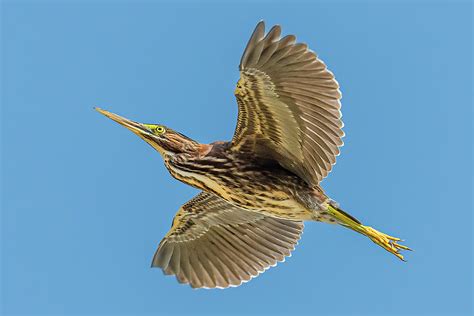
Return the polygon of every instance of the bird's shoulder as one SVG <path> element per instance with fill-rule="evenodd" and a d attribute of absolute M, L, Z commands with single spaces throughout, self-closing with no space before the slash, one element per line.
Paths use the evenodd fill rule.
<path fill-rule="evenodd" d="M 209 156 L 213 157 L 220 158 L 228 157 L 229 153 L 229 149 L 231 145 L 231 142 L 227 141 L 216 141 L 209 144 L 205 156 Z"/>

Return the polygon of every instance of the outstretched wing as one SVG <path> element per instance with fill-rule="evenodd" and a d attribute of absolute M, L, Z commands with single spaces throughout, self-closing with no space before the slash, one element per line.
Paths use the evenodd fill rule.
<path fill-rule="evenodd" d="M 273 266 L 290 254 L 299 239 L 303 229 L 303 222 L 285 220 L 269 217 L 233 206 L 217 196 L 209 193 L 202 192 L 181 207 L 174 219 L 170 230 L 160 244 L 153 259 L 152 267 L 161 267 L 165 274 L 174 274 L 180 283 L 188 283 L 195 288 L 225 288 L 231 286 L 237 286 Z"/>
<path fill-rule="evenodd" d="M 237 126 L 232 142 L 233 150 L 252 151 L 258 155 L 277 160 L 282 166 L 294 172 L 311 185 L 317 185 L 330 171 L 335 163 L 343 138 L 340 104 L 341 95 L 337 81 L 321 60 L 303 43 L 295 43 L 296 37 L 291 34 L 280 39 L 281 27 L 276 25 L 265 35 L 265 22 L 260 22 L 256 27 L 243 54 L 240 65 L 240 76 L 235 93 L 237 99 L 239 111 Z"/>

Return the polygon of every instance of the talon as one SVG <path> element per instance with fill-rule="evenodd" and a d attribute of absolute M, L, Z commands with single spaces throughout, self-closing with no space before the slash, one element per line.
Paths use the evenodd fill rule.
<path fill-rule="evenodd" d="M 406 246 L 402 245 L 398 245 L 399 248 L 404 250 L 413 251 L 412 249 Z"/>

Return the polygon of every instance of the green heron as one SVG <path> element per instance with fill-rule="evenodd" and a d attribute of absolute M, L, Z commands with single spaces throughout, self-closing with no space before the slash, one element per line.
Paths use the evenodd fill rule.
<path fill-rule="evenodd" d="M 235 91 L 238 107 L 238 121 L 233 139 L 229 142 L 220 141 L 209 144 L 201 144 L 163 125 L 139 123 L 98 108 L 96 110 L 130 130 L 156 149 L 163 157 L 165 166 L 173 177 L 202 191 L 180 208 L 173 220 L 171 228 L 159 245 L 152 261 L 152 267 L 159 267 L 167 274 L 175 275 L 180 283 L 188 283 L 195 288 L 223 288 L 240 285 L 289 256 L 301 236 L 304 221 L 318 221 L 342 225 L 368 237 L 376 244 L 403 260 L 400 250 L 411 250 L 398 243 L 399 238 L 391 237 L 363 224 L 339 208 L 338 204 L 326 196 L 318 183 L 330 173 L 342 144 L 343 135 L 340 107 L 341 95 L 337 81 L 321 60 L 303 43 L 297 43 L 294 35 L 281 37 L 281 28 L 277 24 L 267 34 L 262 20 L 257 25 L 246 47 L 240 62 L 240 76 Z"/>

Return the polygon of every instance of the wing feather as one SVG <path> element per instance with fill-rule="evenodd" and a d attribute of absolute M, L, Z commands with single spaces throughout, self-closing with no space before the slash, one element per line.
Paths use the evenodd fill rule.
<path fill-rule="evenodd" d="M 236 130 L 232 142 L 232 148 L 237 151 L 251 151 L 256 155 L 274 159 L 284 167 L 297 174 L 311 185 L 317 185 L 330 172 L 342 145 L 343 134 L 340 107 L 341 95 L 338 84 L 333 75 L 326 66 L 306 44 L 296 42 L 296 37 L 290 34 L 280 39 L 281 31 L 280 26 L 274 26 L 265 36 L 265 26 L 263 22 L 258 23 L 247 45 L 240 63 L 240 77 L 236 91 L 239 114 Z"/>
<path fill-rule="evenodd" d="M 152 266 L 162 268 L 165 274 L 174 274 L 180 283 L 188 283 L 195 288 L 225 288 L 231 286 L 237 286 L 244 282 L 249 280 L 290 255 L 301 235 L 303 228 L 302 222 L 278 219 L 241 209 L 212 194 L 202 192 L 180 208 L 173 221 L 172 227 L 160 244 L 152 262 Z"/>

